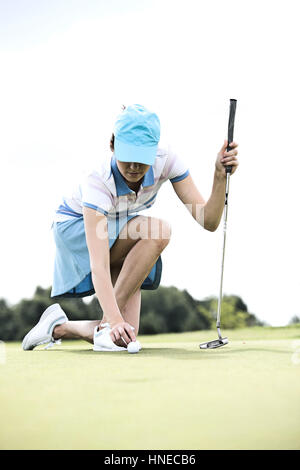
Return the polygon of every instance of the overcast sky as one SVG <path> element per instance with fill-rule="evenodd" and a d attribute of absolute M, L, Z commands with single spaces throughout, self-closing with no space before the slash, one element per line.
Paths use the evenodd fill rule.
<path fill-rule="evenodd" d="M 109 153 L 109 140 L 115 119 L 122 104 L 141 103 L 159 114 L 162 130 L 162 143 L 170 143 L 187 162 L 193 178 L 205 199 L 210 195 L 216 156 L 226 137 L 230 97 L 237 99 L 235 139 L 239 144 L 240 168 L 231 178 L 224 280 L 224 293 L 240 295 L 250 310 L 261 319 L 274 326 L 287 324 L 293 315 L 300 315 L 298 299 L 299 283 L 299 105 L 299 18 L 297 1 L 183 0 L 79 0 L 0 0 L 0 136 L 2 222 L 1 233 L 1 296 L 13 303 L 32 295 L 37 285 L 51 286 L 55 248 L 50 229 L 53 213 L 60 200 L 88 168 L 96 168 L 100 158 Z M 170 183 L 166 183 L 159 194 L 156 204 L 148 213 L 168 220 L 173 228 L 172 241 L 163 254 L 162 284 L 185 288 L 197 299 L 218 295 L 222 244 L 222 223 L 215 233 L 206 232 L 197 224 L 177 198 Z"/>

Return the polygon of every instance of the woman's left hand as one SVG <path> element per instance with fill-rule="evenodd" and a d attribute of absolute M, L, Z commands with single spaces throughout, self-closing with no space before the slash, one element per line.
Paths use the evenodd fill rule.
<path fill-rule="evenodd" d="M 219 174 L 226 176 L 226 173 L 225 166 L 232 166 L 231 174 L 233 174 L 236 170 L 239 164 L 239 163 L 236 157 L 237 157 L 238 153 L 237 149 L 238 145 L 236 142 L 232 142 L 229 146 L 231 147 L 231 149 L 228 153 L 226 150 L 228 145 L 228 141 L 226 140 L 225 140 L 223 145 L 217 156 L 217 159 L 215 164 L 216 170 Z"/>

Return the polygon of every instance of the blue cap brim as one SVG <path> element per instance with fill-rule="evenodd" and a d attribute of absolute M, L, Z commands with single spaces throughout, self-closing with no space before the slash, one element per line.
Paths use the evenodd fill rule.
<path fill-rule="evenodd" d="M 140 163 L 153 166 L 157 152 L 158 145 L 150 146 L 150 147 L 130 145 L 131 144 L 124 143 L 119 140 L 115 138 L 114 143 L 114 152 L 116 159 L 122 162 L 133 162 Z"/>

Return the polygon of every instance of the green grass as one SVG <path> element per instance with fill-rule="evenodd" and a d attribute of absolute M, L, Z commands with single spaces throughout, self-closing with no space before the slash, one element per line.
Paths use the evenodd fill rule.
<path fill-rule="evenodd" d="M 7 449 L 300 449 L 300 346 L 295 342 L 300 340 L 300 327 L 268 328 L 263 327 L 223 332 L 230 338 L 229 346 L 204 352 L 198 348 L 199 342 L 217 338 L 215 331 L 139 337 L 144 348 L 139 354 L 131 355 L 126 352 L 116 353 L 94 353 L 88 343 L 71 341 L 47 351 L 37 349 L 31 352 L 23 352 L 19 343 L 6 343 L 6 364 L 0 364 L 0 449 Z"/>

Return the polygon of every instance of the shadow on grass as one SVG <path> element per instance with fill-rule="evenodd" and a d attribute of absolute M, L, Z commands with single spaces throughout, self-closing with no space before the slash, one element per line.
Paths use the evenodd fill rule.
<path fill-rule="evenodd" d="M 191 351 L 181 348 L 144 348 L 137 354 L 130 354 L 124 351 L 118 353 L 114 352 L 95 352 L 91 349 L 52 349 L 48 352 L 57 353 L 68 353 L 83 356 L 83 355 L 88 356 L 95 357 L 99 356 L 112 358 L 113 357 L 120 359 L 122 357 L 127 359 L 129 355 L 138 358 L 153 358 L 157 357 L 161 358 L 180 359 L 186 360 L 187 359 L 200 359 L 205 357 L 200 350 Z M 209 357 L 207 354 L 206 358 L 213 358 L 213 356 Z"/>
<path fill-rule="evenodd" d="M 161 358 L 189 360 L 206 360 L 213 359 L 216 357 L 223 359 L 238 354 L 248 354 L 260 352 L 266 353 L 291 354 L 291 351 L 287 350 L 266 348 L 259 347 L 253 348 L 241 347 L 243 348 L 219 348 L 212 350 L 201 350 L 196 347 L 195 350 L 190 350 L 182 348 L 148 348 L 144 347 L 138 354 L 129 354 L 125 351 L 117 353 L 115 352 L 95 352 L 91 349 L 53 349 L 44 352 L 59 353 L 68 353 L 82 356 L 84 355 L 93 357 L 102 356 L 116 357 L 116 358 L 132 356 L 142 358 L 153 358 L 157 357 Z M 43 349 L 35 351 L 44 351 Z"/>

